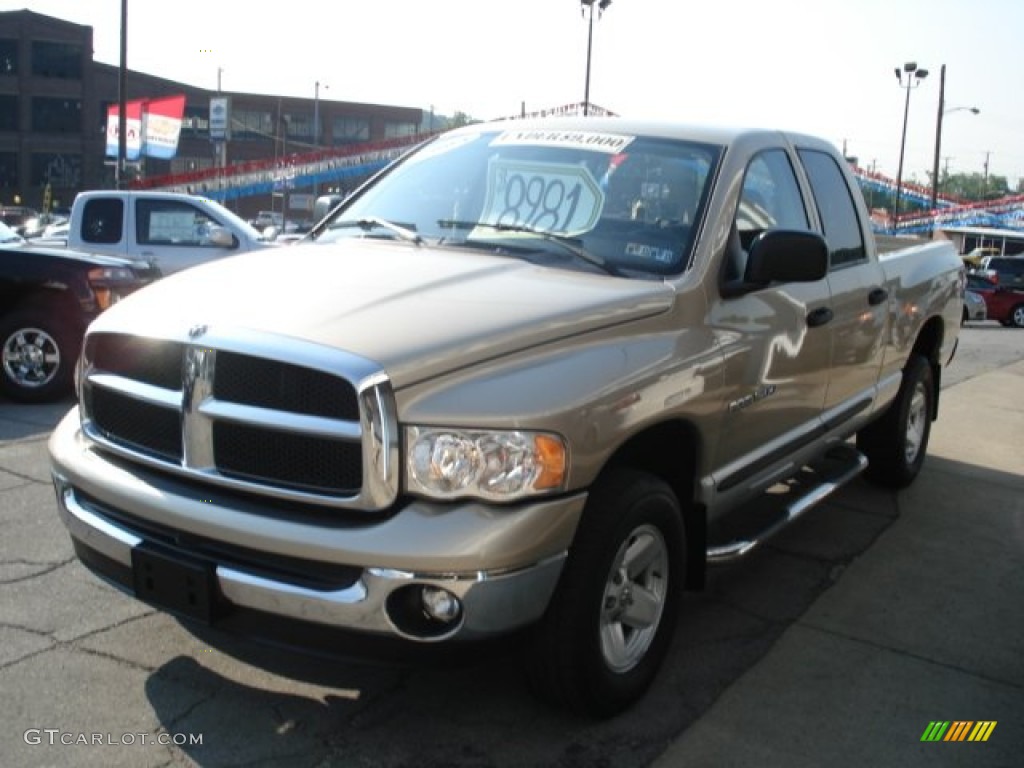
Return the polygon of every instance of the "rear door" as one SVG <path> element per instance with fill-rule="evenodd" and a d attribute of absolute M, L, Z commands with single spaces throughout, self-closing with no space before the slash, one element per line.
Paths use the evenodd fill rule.
<path fill-rule="evenodd" d="M 837 423 L 870 407 L 874 398 L 883 359 L 884 340 L 888 319 L 888 290 L 883 269 L 867 248 L 863 226 L 847 179 L 833 154 L 814 149 L 800 148 L 798 152 L 811 187 L 818 216 L 830 253 L 828 281 L 832 302 L 832 321 L 828 324 L 832 345 L 832 367 L 825 401 L 826 423 Z"/>

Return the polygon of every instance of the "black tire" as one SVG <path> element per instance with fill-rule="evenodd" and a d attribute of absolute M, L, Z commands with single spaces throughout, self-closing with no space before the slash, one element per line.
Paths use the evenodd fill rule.
<path fill-rule="evenodd" d="M 1018 328 L 1024 328 L 1024 303 L 1014 306 L 1011 310 L 1009 320 L 1009 324 Z"/>
<path fill-rule="evenodd" d="M 12 399 L 23 403 L 39 403 L 52 401 L 68 395 L 72 392 L 74 370 L 81 342 L 81 334 L 61 322 L 59 311 L 32 308 L 15 311 L 0 320 L 0 391 Z"/>
<path fill-rule="evenodd" d="M 961 326 L 965 325 L 969 319 L 969 314 L 966 306 L 962 309 Z"/>
<path fill-rule="evenodd" d="M 904 488 L 912 483 L 920 471 L 926 455 L 935 400 L 934 371 L 926 357 L 914 353 L 907 362 L 898 395 L 883 415 L 857 434 L 857 447 L 870 460 L 865 476 L 876 484 L 891 488 Z"/>
<path fill-rule="evenodd" d="M 548 703 L 591 716 L 607 717 L 625 710 L 646 692 L 666 655 L 676 624 L 686 568 L 684 527 L 678 500 L 669 486 L 653 475 L 629 470 L 614 470 L 592 487 L 578 532 L 568 556 L 555 596 L 532 636 L 527 661 L 529 679 L 534 692 Z"/>

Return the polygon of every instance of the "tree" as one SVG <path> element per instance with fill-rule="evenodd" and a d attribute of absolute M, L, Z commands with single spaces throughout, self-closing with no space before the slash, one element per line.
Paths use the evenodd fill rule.
<path fill-rule="evenodd" d="M 480 121 L 461 111 L 456 111 L 453 116 L 447 118 L 447 128 L 452 129 L 480 122 Z"/>
<path fill-rule="evenodd" d="M 940 172 L 939 194 L 955 197 L 974 202 L 1001 198 L 1011 193 L 1007 178 L 1003 176 L 991 175 L 986 178 L 983 174 L 977 172 L 968 174 L 961 173 L 951 174 L 944 172 Z M 929 173 L 929 185 L 933 174 Z"/>

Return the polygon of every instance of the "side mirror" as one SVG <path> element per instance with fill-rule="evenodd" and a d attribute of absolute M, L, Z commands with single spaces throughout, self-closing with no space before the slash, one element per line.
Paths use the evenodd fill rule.
<path fill-rule="evenodd" d="M 773 282 L 814 282 L 822 279 L 827 275 L 829 263 L 829 248 L 823 237 L 814 232 L 787 230 L 767 230 L 756 237 L 750 248 L 744 278 L 744 282 L 764 285 Z"/>
<path fill-rule="evenodd" d="M 208 239 L 209 243 L 215 246 L 223 248 L 235 248 L 237 244 L 233 234 L 226 228 L 219 226 L 211 226 L 208 233 Z"/>
<path fill-rule="evenodd" d="M 279 229 L 275 226 L 271 225 L 266 227 L 262 231 L 263 238 L 268 241 L 275 241 L 279 233 Z"/>

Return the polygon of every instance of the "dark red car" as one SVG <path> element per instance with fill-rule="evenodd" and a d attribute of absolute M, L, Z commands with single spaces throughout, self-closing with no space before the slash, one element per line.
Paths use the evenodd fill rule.
<path fill-rule="evenodd" d="M 968 289 L 982 295 L 986 303 L 988 319 L 999 321 L 1002 325 L 1024 328 L 1024 289 L 1017 289 L 995 283 L 981 275 L 968 275 Z"/>

